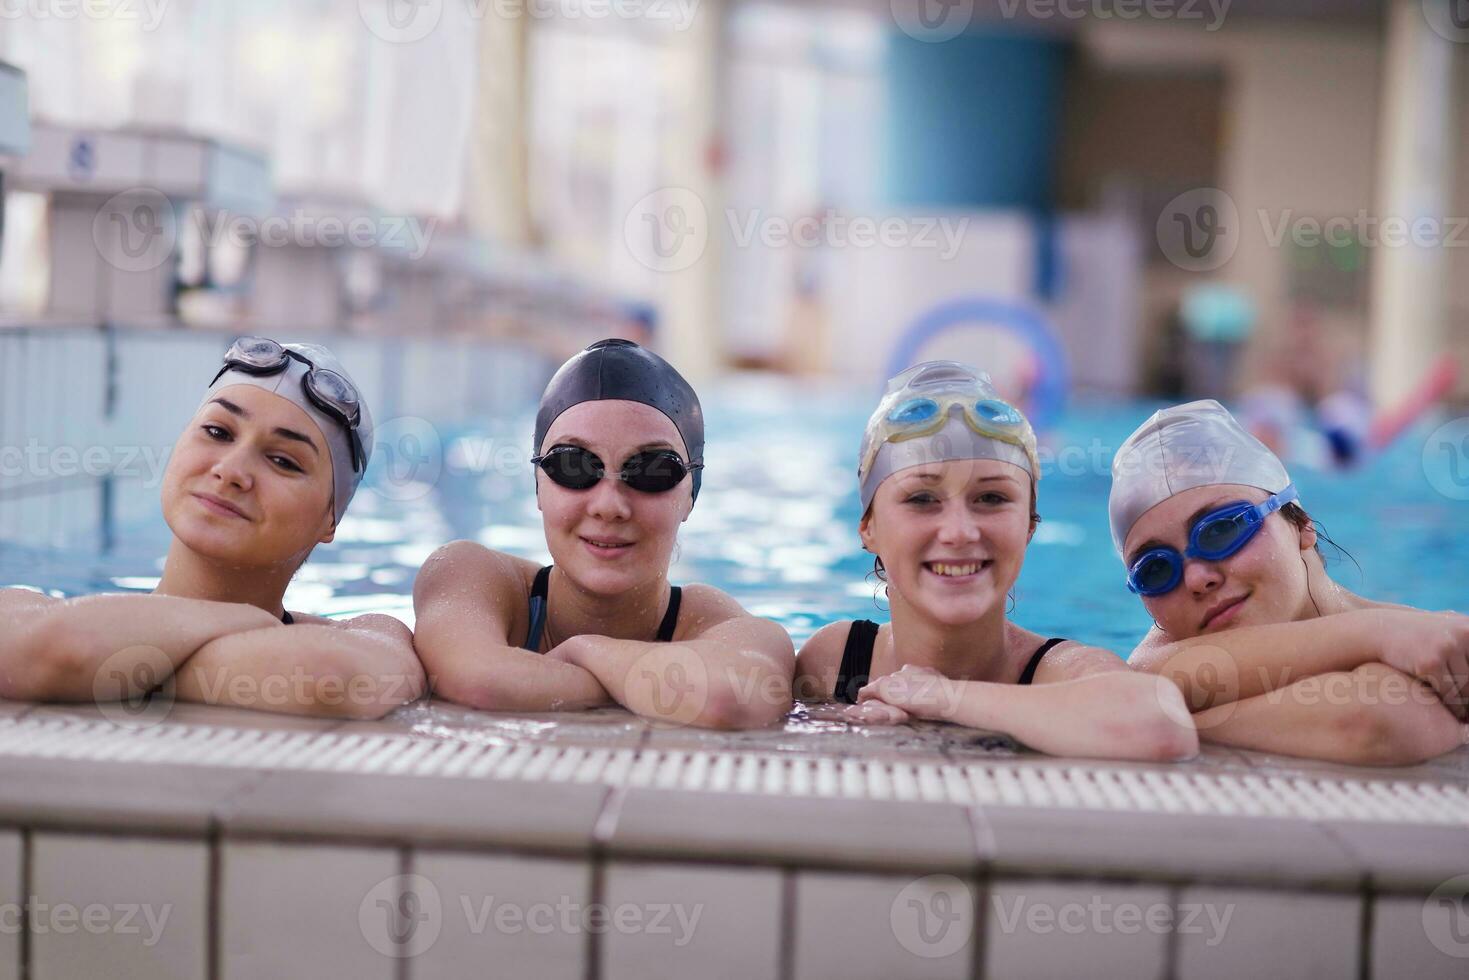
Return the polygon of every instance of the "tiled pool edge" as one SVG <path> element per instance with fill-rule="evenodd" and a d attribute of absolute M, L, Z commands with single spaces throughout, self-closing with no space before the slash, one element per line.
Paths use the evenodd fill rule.
<path fill-rule="evenodd" d="M 1211 975 L 1222 968 L 1272 976 L 1338 974 L 1337 967 L 1363 975 L 1462 976 L 1468 960 L 1443 956 L 1428 940 L 1422 918 L 1427 894 L 1442 880 L 1469 870 L 1469 828 L 1015 807 L 707 792 L 486 778 L 475 779 L 17 758 L 0 754 L 0 876 L 6 876 L 6 841 L 33 839 L 31 880 L 51 890 L 38 899 L 81 904 L 116 892 L 114 868 L 136 868 L 138 902 L 182 905 L 201 892 L 216 896 L 218 917 L 147 949 L 128 936 L 30 937 L 31 977 L 96 975 L 248 977 L 280 975 L 279 951 L 290 950 L 295 976 L 458 976 L 490 957 L 510 975 L 599 977 L 679 975 L 784 976 L 852 975 L 855 966 L 890 976 L 951 976 L 988 975 L 1010 975 L 1017 964 L 1090 975 Z M 659 897 L 706 908 L 705 929 L 681 948 L 650 934 L 527 935 L 454 929 L 454 896 L 480 886 L 526 908 L 560 897 L 637 907 Z M 1115 907 L 1167 903 L 1180 923 L 1187 906 L 1231 902 L 1243 917 L 1225 942 L 1212 948 L 1187 935 L 1004 931 L 1004 911 L 1025 900 Z M 368 892 L 396 877 L 404 862 L 440 889 L 446 928 L 431 948 L 401 964 L 373 950 L 358 917 Z M 936 874 L 961 883 L 979 904 L 966 944 L 944 956 L 917 956 L 897 938 L 894 916 L 908 888 Z M 1344 919 L 1354 924 L 1347 933 L 1337 925 L 1321 957 L 1303 940 Z M 1373 932 L 1362 938 L 1354 923 L 1366 918 Z M 194 969 L 213 956 L 213 970 Z"/>

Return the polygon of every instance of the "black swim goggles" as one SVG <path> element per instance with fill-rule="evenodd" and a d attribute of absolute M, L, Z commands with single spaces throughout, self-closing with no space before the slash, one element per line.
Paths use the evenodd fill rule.
<path fill-rule="evenodd" d="M 650 494 L 665 493 L 677 487 L 691 471 L 704 468 L 702 462 L 685 463 L 675 451 L 663 449 L 641 451 L 629 456 L 615 476 L 634 490 Z M 578 491 L 593 488 L 606 474 L 605 464 L 598 456 L 583 447 L 568 445 L 557 445 L 544 454 L 532 457 L 532 464 L 542 469 L 553 482 L 564 488 Z"/>
<path fill-rule="evenodd" d="M 224 356 L 223 365 L 211 382 L 211 386 L 228 371 L 235 370 L 257 376 L 269 376 L 286 370 L 293 358 L 309 367 L 302 380 L 303 391 L 312 404 L 343 427 L 348 432 L 354 472 L 362 472 L 365 465 L 365 456 L 357 429 L 361 421 L 361 397 L 353 383 L 335 371 L 319 367 L 307 357 L 269 338 L 245 337 L 236 340 Z"/>

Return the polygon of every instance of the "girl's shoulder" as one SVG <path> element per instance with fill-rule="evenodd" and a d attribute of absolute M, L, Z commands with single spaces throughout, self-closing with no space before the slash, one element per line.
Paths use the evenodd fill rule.
<path fill-rule="evenodd" d="M 819 629 L 802 644 L 796 659 L 796 697 L 807 700 L 829 698 L 835 689 L 849 637 L 856 620 L 840 620 L 827 624 Z M 878 624 L 879 635 L 887 624 Z"/>
<path fill-rule="evenodd" d="M 441 546 L 422 564 L 415 582 L 415 591 L 426 588 L 471 588 L 477 592 L 499 593 L 505 591 L 529 593 L 540 566 L 533 561 L 490 549 L 474 541 L 458 540 Z"/>

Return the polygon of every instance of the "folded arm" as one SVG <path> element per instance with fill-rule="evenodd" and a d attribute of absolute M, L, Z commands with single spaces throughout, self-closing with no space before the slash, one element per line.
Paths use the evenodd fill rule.
<path fill-rule="evenodd" d="M 24 700 L 90 701 L 104 695 L 116 699 L 138 696 L 167 681 L 176 668 L 207 643 L 229 635 L 280 624 L 269 612 L 244 604 L 152 595 L 98 595 L 59 600 L 20 590 L 5 590 L 0 593 L 0 618 L 6 623 L 0 631 L 0 697 Z"/>
<path fill-rule="evenodd" d="M 718 729 L 760 728 L 779 721 L 792 707 L 793 644 L 784 628 L 775 623 L 740 612 L 708 626 L 692 638 L 674 643 L 644 642 L 589 635 L 574 637 L 551 654 L 587 668 L 617 702 L 639 715 L 679 724 Z"/>
<path fill-rule="evenodd" d="M 1163 679 L 1133 672 L 1108 651 L 1085 648 L 1068 652 L 1079 668 L 1048 682 L 1028 685 L 952 680 L 932 670 L 909 665 L 870 684 L 858 696 L 863 703 L 875 699 L 919 717 L 1001 732 L 1038 751 L 1060 756 L 1155 761 L 1171 761 L 1193 757 L 1198 751 L 1198 736 L 1177 688 Z M 1104 664 L 1102 656 L 1116 664 Z"/>
<path fill-rule="evenodd" d="M 1279 754 L 1363 765 L 1412 765 L 1440 755 L 1469 742 L 1469 727 L 1459 722 L 1433 692 L 1407 675 L 1379 663 L 1370 663 L 1349 671 L 1324 674 L 1300 680 L 1274 692 L 1208 708 L 1194 716 L 1201 738 L 1212 743 Z"/>
<path fill-rule="evenodd" d="M 510 603 L 520 597 L 524 589 L 510 559 L 472 542 L 460 541 L 442 547 L 423 565 L 414 586 L 416 618 L 414 644 L 428 674 L 431 689 L 444 698 L 476 709 L 530 712 L 583 709 L 613 702 L 599 681 L 585 668 L 520 648 L 509 640 L 509 624 L 513 619 Z"/>
<path fill-rule="evenodd" d="M 1320 617 L 1305 621 L 1239 628 L 1168 643 L 1146 640 L 1128 660 L 1131 666 L 1166 677 L 1178 685 L 1192 711 L 1252 698 L 1312 676 L 1353 671 L 1367 663 L 1380 662 L 1429 684 L 1449 709 L 1463 717 L 1463 695 L 1469 683 L 1469 617 L 1396 608 L 1370 608 Z"/>
<path fill-rule="evenodd" d="M 423 670 L 414 651 L 412 633 L 400 621 L 385 615 L 365 615 L 342 623 L 281 625 L 229 635 L 206 643 L 176 672 L 176 696 L 182 700 L 290 714 L 363 719 L 379 718 L 400 705 L 421 698 L 425 686 Z"/>

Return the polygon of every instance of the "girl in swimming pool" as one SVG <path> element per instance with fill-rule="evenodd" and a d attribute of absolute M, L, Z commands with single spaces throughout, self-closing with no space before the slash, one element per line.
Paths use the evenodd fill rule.
<path fill-rule="evenodd" d="M 915 716 L 1004 732 L 1032 748 L 1057 755 L 1158 760 L 1184 759 L 1197 752 L 1197 737 L 1177 689 L 1134 671 L 1113 653 L 1060 638 L 1047 639 L 1007 620 L 1004 598 L 1019 575 L 1026 547 L 1038 523 L 1034 486 L 1039 475 L 1033 431 L 1022 413 L 1000 399 L 986 375 L 958 362 L 930 360 L 893 378 L 864 435 L 859 470 L 863 516 L 858 530 L 887 584 L 891 623 L 837 621 L 816 632 L 798 656 L 797 692 L 855 704 L 846 714 L 857 720 L 898 723 Z"/>
<path fill-rule="evenodd" d="M 1331 581 L 1317 546 L 1318 534 L 1280 460 L 1215 401 L 1199 401 L 1159 411 L 1127 439 L 1115 457 L 1109 508 L 1113 543 L 1128 569 L 1129 588 L 1139 596 L 1156 623 L 1131 655 L 1132 665 L 1174 680 L 1186 696 L 1203 739 L 1218 743 L 1291 755 L 1365 764 L 1410 764 L 1449 751 L 1469 738 L 1463 719 L 1469 682 L 1469 616 L 1424 611 L 1364 599 Z"/>
<path fill-rule="evenodd" d="M 553 565 L 545 567 L 465 541 L 452 542 L 430 556 L 414 586 L 417 647 L 437 693 L 455 702 L 482 709 L 529 711 L 570 710 L 616 703 L 649 718 L 712 728 L 745 728 L 773 724 L 789 710 L 794 648 L 781 625 L 749 615 L 729 595 L 707 585 L 671 587 L 666 578 L 678 528 L 689 516 L 699 490 L 704 440 L 701 406 L 692 388 L 665 360 L 627 340 L 603 340 L 568 360 L 550 381 L 539 406 L 534 439 L 537 496 Z"/>
<path fill-rule="evenodd" d="M 99 595 L 61 600 L 27 590 L 0 590 L 0 697 L 25 700 L 83 701 L 140 697 L 170 681 L 177 699 L 297 714 L 374 718 L 422 694 L 424 680 L 408 628 L 392 617 L 371 614 L 339 622 L 284 610 L 282 599 L 288 583 L 317 543 L 329 542 L 366 469 L 372 434 L 371 416 L 347 373 L 327 349 L 316 345 L 281 345 L 263 338 L 245 338 L 233 344 L 194 417 L 171 452 L 161 491 L 163 515 L 173 535 L 160 582 L 151 595 Z"/>

